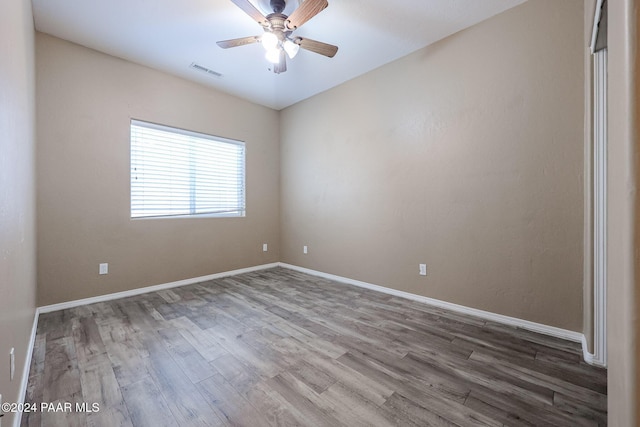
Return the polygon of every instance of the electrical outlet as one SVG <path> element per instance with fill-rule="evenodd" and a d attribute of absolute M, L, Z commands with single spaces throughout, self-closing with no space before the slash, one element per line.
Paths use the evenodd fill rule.
<path fill-rule="evenodd" d="M 108 263 L 100 263 L 99 266 L 99 273 L 100 275 L 104 275 L 108 274 Z"/>
<path fill-rule="evenodd" d="M 11 348 L 10 353 L 10 381 L 13 381 L 15 374 L 15 349 L 13 348 Z"/>
<path fill-rule="evenodd" d="M 308 248 L 305 244 L 305 246 L 303 246 L 303 254 L 307 254 L 308 252 Z"/>
<path fill-rule="evenodd" d="M 426 276 L 427 274 L 427 268 L 426 264 L 419 264 L 419 274 L 423 276 Z"/>
<path fill-rule="evenodd" d="M 263 252 L 267 252 L 268 250 L 268 245 L 267 243 L 263 243 Z"/>

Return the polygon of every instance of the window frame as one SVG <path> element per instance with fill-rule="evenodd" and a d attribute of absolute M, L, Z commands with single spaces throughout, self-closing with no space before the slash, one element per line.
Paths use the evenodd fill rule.
<path fill-rule="evenodd" d="M 167 219 L 180 218 L 185 219 L 208 218 L 241 218 L 246 217 L 247 205 L 246 182 L 246 144 L 244 141 L 232 139 L 162 124 L 131 118 L 129 129 L 129 216 L 131 220 Z M 134 216 L 133 188 L 133 127 L 135 126 L 167 132 L 183 136 L 197 138 L 211 141 L 215 143 L 227 144 L 241 147 L 242 151 L 242 165 L 241 176 L 242 184 L 239 188 L 242 202 L 239 210 L 231 212 L 209 212 L 197 213 L 193 212 L 187 213 L 139 215 Z M 192 187 L 194 182 L 189 182 Z M 195 209 L 192 205 L 191 209 Z"/>

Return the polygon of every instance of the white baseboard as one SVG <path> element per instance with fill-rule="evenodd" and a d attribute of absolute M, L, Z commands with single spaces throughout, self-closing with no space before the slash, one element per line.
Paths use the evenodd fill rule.
<path fill-rule="evenodd" d="M 218 273 L 156 285 L 93 297 L 44 306 L 38 308 L 38 313 L 46 313 L 101 302 L 124 298 L 143 294 L 202 282 L 240 274 L 277 267 L 280 263 L 272 263 Z"/>
<path fill-rule="evenodd" d="M 434 306 L 496 322 L 559 338 L 583 344 L 583 352 L 584 352 L 586 340 L 582 333 L 577 332 L 529 321 L 473 308 L 427 297 L 393 289 L 369 283 L 343 277 L 285 263 L 278 263 L 281 267 L 356 286 L 373 290 L 423 303 Z"/>
<path fill-rule="evenodd" d="M 588 345 L 587 341 L 586 336 L 583 335 L 581 345 L 582 343 L 583 357 L 584 361 L 592 365 L 598 365 L 595 360 L 594 361 L 594 356 L 588 349 Z"/>
<path fill-rule="evenodd" d="M 51 312 L 95 303 L 108 301 L 202 282 L 275 267 L 282 267 L 339 282 L 373 290 L 461 313 L 555 337 L 575 342 L 582 343 L 585 361 L 594 364 L 598 364 L 586 346 L 586 337 L 581 333 L 525 320 L 469 307 L 390 288 L 340 276 L 280 262 L 277 262 L 203 276 L 162 284 L 140 288 L 83 299 L 39 307 L 37 311 L 34 329 L 37 324 L 37 314 Z M 32 333 L 32 341 L 35 336 L 35 328 Z"/>
<path fill-rule="evenodd" d="M 277 267 L 280 263 L 271 263 L 256 266 L 202 276 L 168 283 L 146 287 L 88 298 L 44 306 L 37 307 L 34 316 L 34 320 L 25 358 L 25 363 L 18 398 L 18 404 L 24 403 L 30 372 L 30 368 L 35 342 L 39 317 L 40 313 L 47 313 L 99 302 L 103 302 L 173 288 L 202 282 L 235 275 Z M 19 427 L 21 423 L 22 412 L 17 412 L 14 421 L 14 427 Z"/>
<path fill-rule="evenodd" d="M 17 401 L 18 406 L 19 408 L 24 401 L 29 379 L 31 362 L 33 355 L 35 341 L 39 316 L 39 312 L 37 307 L 34 314 L 34 319 L 28 344 L 26 353 L 21 381 Z M 22 412 L 18 411 L 15 416 L 13 426 L 18 427 L 20 426 L 22 417 Z"/>
<path fill-rule="evenodd" d="M 22 381 L 20 387 L 19 403 L 23 403 L 28 383 L 30 366 L 34 347 L 39 315 L 45 313 L 101 302 L 113 300 L 202 282 L 235 275 L 277 267 L 282 267 L 335 281 L 368 289 L 404 298 L 434 306 L 496 322 L 583 344 L 582 345 L 584 361 L 591 364 L 602 366 L 588 350 L 585 336 L 581 333 L 512 317 L 481 310 L 381 286 L 285 263 L 277 262 L 182 280 L 173 282 L 104 295 L 39 307 L 36 311 L 25 362 L 25 366 Z M 14 427 L 19 427 L 21 420 L 21 413 L 15 417 Z"/>
<path fill-rule="evenodd" d="M 588 344 L 585 336 L 583 335 L 582 343 L 583 355 L 584 361 L 589 364 L 592 365 L 605 368 L 607 367 L 607 365 L 603 358 L 596 354 L 589 352 L 588 348 Z"/>

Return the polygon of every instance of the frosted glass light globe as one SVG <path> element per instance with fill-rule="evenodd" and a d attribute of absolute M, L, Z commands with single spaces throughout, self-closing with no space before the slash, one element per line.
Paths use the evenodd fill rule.
<path fill-rule="evenodd" d="M 271 49 L 266 52 L 265 57 L 268 61 L 274 64 L 278 64 L 280 60 L 280 50 L 278 49 Z"/>
<path fill-rule="evenodd" d="M 261 41 L 263 46 L 267 51 L 276 49 L 279 41 L 277 36 L 276 35 L 272 33 L 266 32 L 266 33 L 262 35 Z"/>

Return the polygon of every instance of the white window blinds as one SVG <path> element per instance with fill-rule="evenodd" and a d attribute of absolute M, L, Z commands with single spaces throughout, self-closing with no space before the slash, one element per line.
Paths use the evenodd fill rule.
<path fill-rule="evenodd" d="M 131 217 L 194 216 L 200 215 L 217 216 L 245 216 L 245 144 L 241 142 L 134 120 L 131 120 Z"/>

